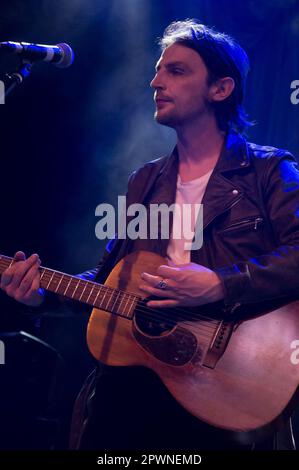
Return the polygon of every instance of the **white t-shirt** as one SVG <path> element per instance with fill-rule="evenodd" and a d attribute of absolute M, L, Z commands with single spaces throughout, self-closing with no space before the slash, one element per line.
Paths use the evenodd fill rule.
<path fill-rule="evenodd" d="M 194 235 L 195 227 L 200 205 L 208 182 L 213 170 L 211 171 L 196 179 L 186 182 L 182 182 L 180 177 L 178 174 L 175 204 L 175 208 L 173 218 L 173 223 L 171 237 L 168 246 L 167 255 L 171 263 L 178 264 L 190 263 L 190 248 Z"/>

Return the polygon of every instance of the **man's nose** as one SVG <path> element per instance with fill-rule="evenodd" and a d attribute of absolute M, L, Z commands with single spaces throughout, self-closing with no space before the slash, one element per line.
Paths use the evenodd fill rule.
<path fill-rule="evenodd" d="M 156 73 L 156 74 L 150 83 L 151 88 L 156 89 L 163 88 L 161 89 L 165 88 L 165 86 L 160 74 L 158 73 Z"/>

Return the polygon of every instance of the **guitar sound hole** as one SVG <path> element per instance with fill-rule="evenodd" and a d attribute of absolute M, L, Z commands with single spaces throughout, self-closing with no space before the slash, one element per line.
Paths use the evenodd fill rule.
<path fill-rule="evenodd" d="M 146 306 L 146 301 L 140 301 L 137 306 L 135 310 L 135 322 L 140 331 L 148 335 L 153 336 L 160 336 L 174 328 L 176 324 L 175 320 L 170 318 L 171 313 L 171 309 L 152 309 Z M 148 297 L 147 301 L 150 299 Z"/>

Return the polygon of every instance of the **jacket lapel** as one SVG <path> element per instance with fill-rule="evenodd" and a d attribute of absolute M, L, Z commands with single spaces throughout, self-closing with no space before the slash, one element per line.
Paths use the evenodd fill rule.
<path fill-rule="evenodd" d="M 217 217 L 228 210 L 244 196 L 243 190 L 230 180 L 229 175 L 231 172 L 242 171 L 249 166 L 250 162 L 246 142 L 242 137 L 233 132 L 228 134 L 219 159 L 210 178 L 202 201 L 203 207 L 203 230 Z"/>

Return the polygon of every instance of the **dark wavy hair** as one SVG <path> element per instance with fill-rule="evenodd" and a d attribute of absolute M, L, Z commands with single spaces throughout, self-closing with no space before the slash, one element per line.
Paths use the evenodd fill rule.
<path fill-rule="evenodd" d="M 208 85 L 210 85 L 218 79 L 229 76 L 234 79 L 235 85 L 234 89 L 229 97 L 222 101 L 213 103 L 215 114 L 219 128 L 225 131 L 232 129 L 242 134 L 250 126 L 254 124 L 248 120 L 243 105 L 246 80 L 249 69 L 249 60 L 247 55 L 243 48 L 232 38 L 226 34 L 218 32 L 211 28 L 201 24 L 196 19 L 188 19 L 184 21 L 177 21 L 170 24 L 165 30 L 163 36 L 159 41 L 160 46 L 162 51 L 172 44 L 178 43 L 194 50 L 200 55 L 208 70 Z"/>

